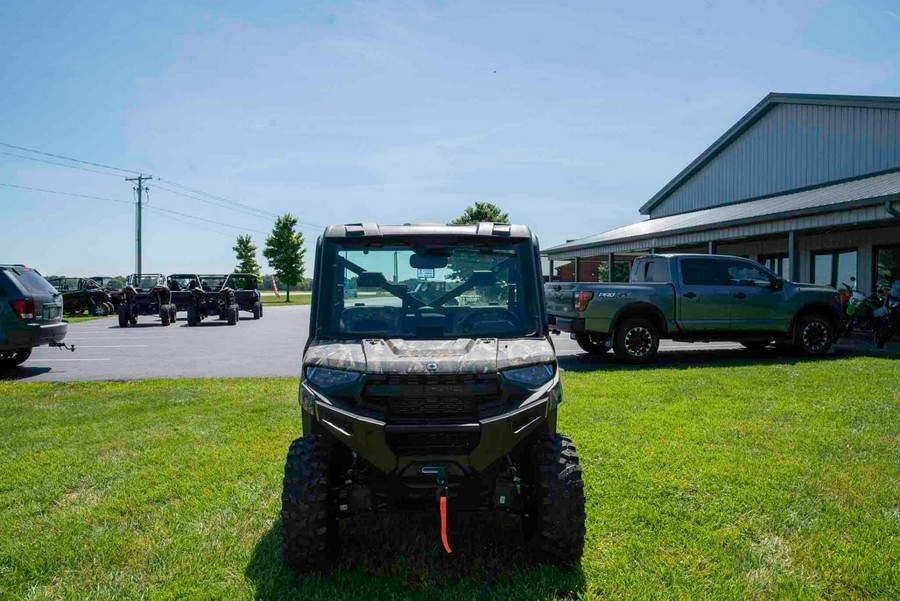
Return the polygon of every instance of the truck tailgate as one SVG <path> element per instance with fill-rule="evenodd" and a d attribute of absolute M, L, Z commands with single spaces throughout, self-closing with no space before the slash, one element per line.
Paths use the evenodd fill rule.
<path fill-rule="evenodd" d="M 544 288 L 546 305 L 548 315 L 555 317 L 574 318 L 579 314 L 575 311 L 573 299 L 578 284 L 574 282 L 554 282 L 546 284 Z"/>

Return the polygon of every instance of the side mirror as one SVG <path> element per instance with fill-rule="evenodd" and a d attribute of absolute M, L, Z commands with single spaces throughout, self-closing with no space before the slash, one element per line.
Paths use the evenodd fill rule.
<path fill-rule="evenodd" d="M 782 290 L 784 286 L 784 279 L 780 277 L 777 277 L 771 280 L 770 288 L 776 291 Z"/>

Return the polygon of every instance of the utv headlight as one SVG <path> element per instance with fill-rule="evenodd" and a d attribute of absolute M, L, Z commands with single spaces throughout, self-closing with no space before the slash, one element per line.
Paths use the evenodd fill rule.
<path fill-rule="evenodd" d="M 319 367 L 308 367 L 306 370 L 306 378 L 315 385 L 322 388 L 328 388 L 353 383 L 359 378 L 360 373 L 356 372 Z"/>
<path fill-rule="evenodd" d="M 554 366 L 551 364 L 541 364 L 526 367 L 507 370 L 503 372 L 503 376 L 507 379 L 518 384 L 533 387 L 537 387 L 547 383 L 552 379 L 554 372 Z"/>

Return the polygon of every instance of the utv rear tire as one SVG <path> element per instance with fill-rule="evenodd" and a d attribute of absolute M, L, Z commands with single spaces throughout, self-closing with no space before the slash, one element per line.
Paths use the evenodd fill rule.
<path fill-rule="evenodd" d="M 600 335 L 595 333 L 582 332 L 577 334 L 575 340 L 581 349 L 590 354 L 598 357 L 606 354 L 609 349 L 606 345 L 604 338 Z"/>
<path fill-rule="evenodd" d="M 616 355 L 621 360 L 634 364 L 648 363 L 654 359 L 658 350 L 660 341 L 659 333 L 655 324 L 646 318 L 630 318 L 624 320 L 615 330 L 613 347 Z"/>
<path fill-rule="evenodd" d="M 160 309 L 160 317 L 162 326 L 169 326 L 171 321 L 171 314 L 167 305 L 162 305 Z"/>
<path fill-rule="evenodd" d="M 583 555 L 586 513 L 582 471 L 575 447 L 569 438 L 558 434 L 543 435 L 533 443 L 530 449 L 530 456 L 535 497 L 524 522 L 526 533 L 540 561 L 553 563 L 560 566 L 566 566 L 578 563 Z"/>
<path fill-rule="evenodd" d="M 118 321 L 120 328 L 127 328 L 129 324 L 129 319 L 127 307 L 126 303 L 122 303 L 119 307 L 118 312 Z"/>
<path fill-rule="evenodd" d="M 173 323 L 173 324 L 177 322 L 177 309 L 176 305 L 172 304 L 169 305 L 170 309 L 170 322 Z"/>
<path fill-rule="evenodd" d="M 0 368 L 5 367 L 15 367 L 21 364 L 29 358 L 32 353 L 32 348 L 23 349 L 12 351 L 0 351 Z"/>
<path fill-rule="evenodd" d="M 228 325 L 236 325 L 239 319 L 239 310 L 236 305 L 228 306 L 227 313 L 227 317 Z"/>
<path fill-rule="evenodd" d="M 253 306 L 253 318 L 256 320 L 260 319 L 262 315 L 262 306 L 260 302 L 256 302 Z"/>
<path fill-rule="evenodd" d="M 128 319 L 130 325 L 136 325 L 138 320 L 136 316 L 129 317 L 129 321 Z"/>
<path fill-rule="evenodd" d="M 834 332 L 833 327 L 829 320 L 821 314 L 812 313 L 802 316 L 798 322 L 794 334 L 794 349 L 800 356 L 809 357 L 823 356 L 828 352 L 834 340 Z"/>
<path fill-rule="evenodd" d="M 282 527 L 282 555 L 284 563 L 299 575 L 324 571 L 330 564 L 329 552 L 334 550 L 336 520 L 331 512 L 329 475 L 331 471 L 330 459 L 332 448 L 331 442 L 326 437 L 314 435 L 293 440 L 288 452 L 283 483 L 281 519 Z"/>
<path fill-rule="evenodd" d="M 188 326 L 194 326 L 198 325 L 199 321 L 197 309 L 193 307 L 189 307 L 187 311 L 187 320 Z"/>

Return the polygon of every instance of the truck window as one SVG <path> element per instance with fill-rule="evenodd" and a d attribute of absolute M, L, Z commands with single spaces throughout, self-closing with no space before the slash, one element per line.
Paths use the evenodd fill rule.
<path fill-rule="evenodd" d="M 647 260 L 637 261 L 631 276 L 631 281 L 635 283 L 665 283 L 669 281 L 668 262 L 664 259 L 651 259 Z"/>
<path fill-rule="evenodd" d="M 719 286 L 730 285 L 730 278 L 725 268 L 725 261 L 720 259 L 706 258 L 696 258 L 692 259 L 684 259 L 680 261 L 680 266 L 683 285 Z"/>
<path fill-rule="evenodd" d="M 760 267 L 748 262 L 740 261 L 722 261 L 723 265 L 728 275 L 729 280 L 728 285 L 736 286 L 739 285 L 767 285 L 773 278 L 773 274 L 771 274 Z"/>

